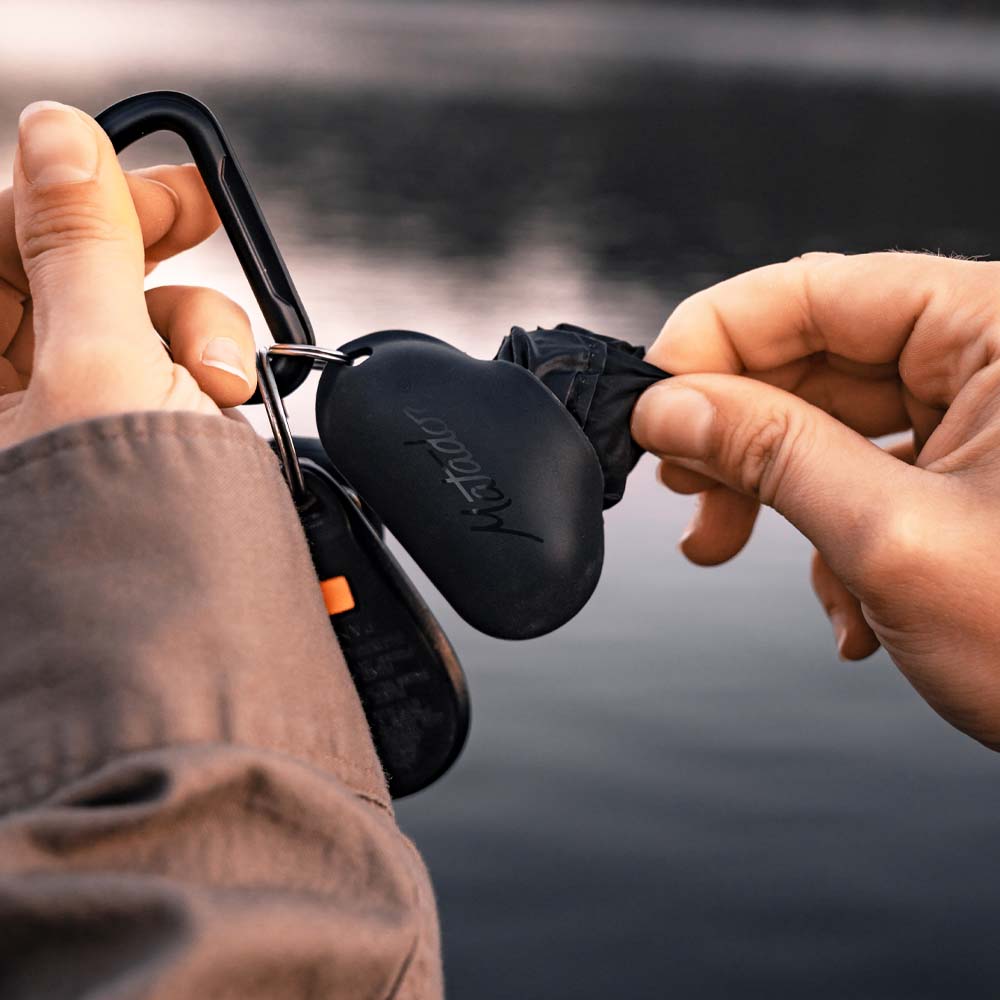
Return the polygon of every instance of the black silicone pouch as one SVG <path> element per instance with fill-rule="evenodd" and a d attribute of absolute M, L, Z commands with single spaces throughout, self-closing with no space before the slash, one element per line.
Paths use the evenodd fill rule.
<path fill-rule="evenodd" d="M 383 331 L 354 340 L 340 349 L 359 363 L 327 366 L 317 390 L 317 422 L 322 443 L 335 466 L 377 513 L 457 612 L 475 628 L 501 639 L 525 639 L 548 633 L 570 620 L 584 605 L 596 586 L 603 562 L 602 469 L 593 447 L 573 417 L 533 373 L 506 361 L 480 361 L 433 337 L 409 331 Z"/>
<path fill-rule="evenodd" d="M 469 701 L 464 675 L 454 651 L 442 629 L 384 543 L 375 524 L 363 513 L 363 505 L 340 482 L 320 450 L 297 438 L 296 446 L 312 502 L 299 512 L 317 574 L 322 581 L 336 576 L 348 582 L 352 605 L 329 616 L 364 709 L 392 797 L 397 799 L 425 788 L 448 770 L 463 748 L 469 728 Z"/>

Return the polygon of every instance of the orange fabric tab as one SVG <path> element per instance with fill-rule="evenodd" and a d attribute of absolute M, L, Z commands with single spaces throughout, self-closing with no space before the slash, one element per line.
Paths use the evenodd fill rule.
<path fill-rule="evenodd" d="M 336 615 L 352 610 L 355 606 L 355 601 L 347 578 L 341 575 L 321 581 L 320 586 L 326 608 L 329 615 Z"/>

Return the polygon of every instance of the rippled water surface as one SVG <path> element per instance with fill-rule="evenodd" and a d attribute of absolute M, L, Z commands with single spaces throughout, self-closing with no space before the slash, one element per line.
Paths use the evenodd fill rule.
<path fill-rule="evenodd" d="M 646 343 L 681 296 L 733 272 L 811 249 L 925 248 L 979 255 L 996 251 L 996 36 L 992 27 L 621 5 L 424 3 L 130 5 L 105 3 L 4 5 L 14 30 L 0 42 L 0 147 L 9 151 L 16 109 L 31 98 L 54 97 L 95 110 L 133 91 L 166 87 L 190 90 L 210 102 L 233 135 L 323 342 L 332 346 L 374 328 L 406 326 L 437 335 L 488 357 L 509 326 L 571 321 Z M 687 567 L 674 550 L 691 504 L 659 490 L 645 461 L 607 522 L 607 569 L 589 608 L 556 635 L 517 646 L 474 635 L 428 590 L 469 672 L 475 716 L 469 749 L 446 780 L 398 809 L 429 862 L 440 898 L 450 994 L 459 998 L 735 997 L 893 998 L 994 997 L 1000 988 L 997 930 L 1000 761 L 938 721 L 880 655 L 862 665 L 841 665 L 807 582 L 808 547 L 777 517 L 764 517 L 746 554 L 714 572 Z M 156 281 L 207 282 L 250 302 L 225 241 L 216 239 L 158 274 Z M 154 139 L 127 155 L 133 165 L 184 153 L 172 143 Z M 311 392 L 304 388 L 290 402 L 297 429 L 310 430 Z"/>

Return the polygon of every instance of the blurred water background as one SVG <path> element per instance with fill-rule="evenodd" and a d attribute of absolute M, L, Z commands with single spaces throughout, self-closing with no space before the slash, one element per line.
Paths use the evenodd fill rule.
<path fill-rule="evenodd" d="M 975 2 L 743 5 L 513 2 L 29 2 L 2 0 L 0 47 L 0 162 L 9 163 L 17 110 L 31 99 L 60 99 L 94 111 L 134 91 L 167 88 L 191 91 L 214 107 L 237 145 L 323 343 L 334 346 L 368 330 L 404 326 L 438 335 L 479 356 L 491 356 L 509 326 L 571 322 L 647 344 L 679 298 L 729 274 L 808 250 L 928 249 L 976 255 L 996 252 L 1000 24 Z M 428 858 L 439 896 L 451 997 L 684 997 L 939 998 L 1000 996 L 998 858 L 1000 850 L 1000 761 L 932 716 L 882 654 L 858 666 L 838 663 L 827 625 L 808 587 L 808 547 L 780 518 L 764 515 L 747 553 L 710 572 L 687 566 L 674 549 L 691 504 L 656 487 L 648 459 L 634 474 L 626 500 L 608 514 L 605 576 L 587 610 L 556 635 L 518 646 L 475 635 L 425 586 L 468 670 L 475 714 L 469 749 L 446 780 L 398 808 L 401 822 Z M 212 284 L 253 305 L 224 238 L 160 269 L 154 281 Z M 126 155 L 131 166 L 187 156 L 173 140 L 151 139 Z M 310 389 L 289 400 L 297 431 L 312 430 Z"/>

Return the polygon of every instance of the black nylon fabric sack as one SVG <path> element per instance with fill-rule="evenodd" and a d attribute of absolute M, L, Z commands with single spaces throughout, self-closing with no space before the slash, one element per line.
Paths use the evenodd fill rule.
<path fill-rule="evenodd" d="M 495 359 L 511 362 L 530 371 L 555 395 L 577 421 L 595 449 L 604 477 L 604 509 L 622 500 L 628 475 L 643 452 L 630 436 L 630 416 L 637 398 L 647 387 L 671 375 L 645 361 L 643 348 L 569 324 L 560 324 L 554 329 L 537 329 L 531 332 L 515 326 L 502 343 Z"/>

